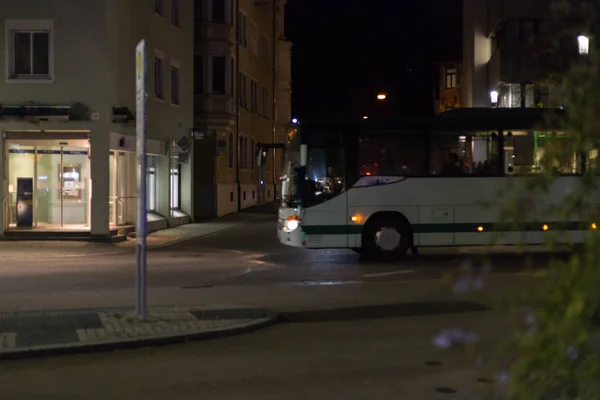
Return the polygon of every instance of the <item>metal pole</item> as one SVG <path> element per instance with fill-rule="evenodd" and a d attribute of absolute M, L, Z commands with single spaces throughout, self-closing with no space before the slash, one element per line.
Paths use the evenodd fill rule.
<path fill-rule="evenodd" d="M 59 170 L 60 176 L 60 200 L 61 210 L 60 214 L 61 222 L 61 229 L 64 225 L 64 175 L 63 152 L 64 148 L 65 147 L 61 146 L 60 151 L 60 172 Z"/>
<path fill-rule="evenodd" d="M 240 112 L 240 93 L 245 93 L 239 85 L 236 85 L 237 89 L 235 94 L 236 114 L 236 129 L 234 151 L 236 156 L 235 159 L 235 165 L 237 189 L 237 212 L 241 211 L 241 193 L 240 170 L 239 166 L 240 156 L 239 140 L 240 132 L 239 124 L 240 120 L 239 116 Z M 236 82 L 240 83 L 239 75 L 240 69 L 240 25 L 239 17 L 240 13 L 240 0 L 235 0 L 235 7 L 236 11 L 234 16 L 236 20 L 235 28 L 236 40 L 236 46 L 235 50 L 236 58 L 236 73 L 234 78 Z"/>
<path fill-rule="evenodd" d="M 146 318 L 146 256 L 147 250 L 146 245 L 147 223 L 147 198 L 146 188 L 147 182 L 146 178 L 147 172 L 146 145 L 146 76 L 147 69 L 146 52 L 146 43 L 143 39 L 136 48 L 136 144 L 138 169 L 136 227 L 136 313 L 143 322 Z"/>
<path fill-rule="evenodd" d="M 173 173 L 174 150 L 175 142 L 175 138 L 171 136 L 170 144 L 168 148 L 169 154 L 168 153 L 169 160 L 168 164 L 169 180 L 169 227 L 172 227 L 172 223 L 174 216 L 173 203 L 174 191 L 173 178 L 174 180 Z"/>
<path fill-rule="evenodd" d="M 37 212 L 37 198 L 38 176 L 38 146 L 34 146 L 34 181 L 32 197 L 33 205 L 33 226 L 37 228 L 38 227 Z"/>
<path fill-rule="evenodd" d="M 276 112 L 277 102 L 276 89 L 277 81 L 276 77 L 277 71 L 277 60 L 278 56 L 277 51 L 277 45 L 278 41 L 277 34 L 277 0 L 273 0 L 272 3 L 273 10 L 272 11 L 273 34 L 272 53 L 272 80 L 273 90 L 272 131 L 272 143 L 276 144 Z M 275 201 L 277 194 L 277 190 L 275 174 L 276 170 L 276 159 L 275 148 L 272 151 L 272 183 L 274 192 L 272 196 Z"/>

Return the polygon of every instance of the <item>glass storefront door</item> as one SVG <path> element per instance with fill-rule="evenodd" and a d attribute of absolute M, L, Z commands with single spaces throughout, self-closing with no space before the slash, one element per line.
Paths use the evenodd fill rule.
<path fill-rule="evenodd" d="M 8 227 L 16 228 L 18 219 L 18 182 L 19 178 L 24 179 L 28 178 L 34 180 L 35 170 L 35 146 L 29 146 L 9 145 L 8 152 L 8 200 L 7 221 Z"/>
<path fill-rule="evenodd" d="M 8 143 L 9 215 L 8 228 L 17 228 L 16 185 L 19 178 L 33 178 L 33 228 L 89 229 L 89 164 L 88 147 L 82 146 L 65 146 L 60 143 L 36 146 L 25 146 L 14 143 Z"/>

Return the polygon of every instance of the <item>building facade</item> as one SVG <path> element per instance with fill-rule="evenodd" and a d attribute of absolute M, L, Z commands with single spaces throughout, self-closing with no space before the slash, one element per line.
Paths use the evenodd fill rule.
<path fill-rule="evenodd" d="M 117 228 L 134 225 L 136 192 L 135 123 L 135 47 L 142 38 L 147 42 L 147 54 L 148 213 L 149 229 L 158 229 L 187 222 L 193 213 L 193 159 L 186 163 L 184 138 L 189 137 L 193 127 L 193 0 L 55 0 L 47 1 L 22 0 L 0 2 L 0 14 L 4 18 L 2 65 L 4 72 L 0 85 L 2 139 L 0 145 L 3 158 L 0 168 L 3 177 L 2 196 L 3 211 L 0 216 L 0 236 L 63 233 L 106 238 L 117 233 Z"/>
<path fill-rule="evenodd" d="M 285 124 L 290 120 L 291 109 L 291 44 L 283 37 L 285 0 L 195 0 L 194 91 L 194 115 L 195 137 L 193 142 L 194 188 L 194 219 L 201 219 L 220 216 L 259 204 L 265 204 L 275 199 L 280 180 L 281 152 L 271 150 L 266 152 L 264 159 L 258 158 L 260 146 L 282 142 Z"/>
<path fill-rule="evenodd" d="M 463 0 L 463 61 L 462 102 L 464 107 L 487 107 L 491 105 L 490 93 L 495 92 L 498 96 L 496 105 L 500 107 L 548 107 L 563 106 L 566 101 L 551 80 L 552 75 L 565 69 L 577 54 L 576 34 L 570 35 L 565 29 L 564 21 L 558 20 L 551 14 L 551 0 L 533 0 L 525 2 L 513 0 Z"/>
<path fill-rule="evenodd" d="M 452 109 L 461 107 L 461 99 L 462 71 L 461 62 L 457 62 L 446 62 L 441 64 L 438 71 L 439 77 L 438 97 L 437 102 L 436 112 L 439 113 Z"/>

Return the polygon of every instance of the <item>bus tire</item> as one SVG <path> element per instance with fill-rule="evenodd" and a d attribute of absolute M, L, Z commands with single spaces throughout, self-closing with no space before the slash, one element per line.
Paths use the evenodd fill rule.
<path fill-rule="evenodd" d="M 410 224 L 402 215 L 395 213 L 384 213 L 386 214 L 375 215 L 367 221 L 366 225 L 363 231 L 362 246 L 364 252 L 366 256 L 372 259 L 383 262 L 389 262 L 396 261 L 404 257 L 413 244 L 413 239 L 412 230 Z M 379 240 L 386 241 L 380 244 Z M 386 234 L 386 238 L 381 236 Z"/>

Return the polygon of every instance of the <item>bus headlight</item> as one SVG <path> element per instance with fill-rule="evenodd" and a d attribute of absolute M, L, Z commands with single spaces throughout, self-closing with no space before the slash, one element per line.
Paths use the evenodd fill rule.
<path fill-rule="evenodd" d="M 290 216 L 285 222 L 284 227 L 287 232 L 291 232 L 295 230 L 299 227 L 300 223 L 299 219 L 295 216 Z"/>

